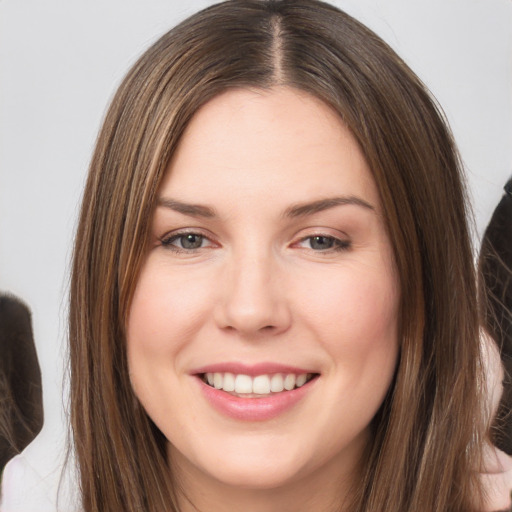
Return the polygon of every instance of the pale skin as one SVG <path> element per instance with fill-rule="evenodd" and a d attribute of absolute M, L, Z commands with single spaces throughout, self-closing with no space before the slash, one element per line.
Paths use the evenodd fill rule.
<path fill-rule="evenodd" d="M 193 117 L 170 164 L 159 193 L 159 201 L 151 227 L 151 241 L 132 302 L 127 328 L 128 358 L 132 385 L 145 410 L 167 438 L 171 467 L 188 499 L 181 497 L 181 511 L 324 512 L 337 511 L 360 476 L 362 455 L 370 439 L 369 424 L 382 402 L 394 375 L 399 347 L 397 336 L 399 287 L 376 184 L 356 142 L 337 114 L 313 96 L 282 86 L 268 90 L 231 90 L 211 100 Z M 315 375 L 298 402 L 270 419 L 251 420 L 234 418 L 213 407 L 201 391 L 205 385 L 193 369 L 226 362 L 252 365 L 269 362 L 307 369 Z M 253 394 L 244 400 L 259 400 Z"/>

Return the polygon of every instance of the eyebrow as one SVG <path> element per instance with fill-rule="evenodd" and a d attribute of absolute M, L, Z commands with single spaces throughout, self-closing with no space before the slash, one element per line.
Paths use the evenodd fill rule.
<path fill-rule="evenodd" d="M 283 216 L 291 218 L 301 217 L 311 215 L 337 206 L 346 205 L 356 205 L 375 212 L 375 208 L 371 204 L 360 198 L 355 196 L 342 196 L 323 199 L 310 202 L 300 203 L 291 206 L 286 209 Z M 159 198 L 157 205 L 163 207 L 170 209 L 182 214 L 194 217 L 212 218 L 217 216 L 214 209 L 204 205 L 185 203 L 169 198 Z"/>
<path fill-rule="evenodd" d="M 196 217 L 200 217 L 211 218 L 216 216 L 215 210 L 210 207 L 202 205 L 185 203 L 173 199 L 167 198 L 159 198 L 157 205 L 163 207 L 168 208 L 188 216 Z"/>
<path fill-rule="evenodd" d="M 375 211 L 375 208 L 371 204 L 360 198 L 355 196 L 343 196 L 339 197 L 333 197 L 305 203 L 301 203 L 291 206 L 284 211 L 284 216 L 293 218 L 311 215 L 341 205 L 354 205 L 362 207 L 369 210 Z"/>

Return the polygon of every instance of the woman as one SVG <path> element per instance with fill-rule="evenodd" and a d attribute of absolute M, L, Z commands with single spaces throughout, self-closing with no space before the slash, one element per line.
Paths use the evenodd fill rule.
<path fill-rule="evenodd" d="M 442 116 L 418 79 L 376 35 L 332 6 L 309 0 L 273 2 L 229 1 L 202 11 L 163 36 L 135 65 L 118 90 L 104 123 L 92 161 L 77 234 L 71 288 L 70 329 L 72 381 L 72 423 L 85 510 L 229 510 L 458 511 L 483 510 L 477 473 L 480 462 L 479 390 L 481 386 L 475 282 L 458 157 Z"/>

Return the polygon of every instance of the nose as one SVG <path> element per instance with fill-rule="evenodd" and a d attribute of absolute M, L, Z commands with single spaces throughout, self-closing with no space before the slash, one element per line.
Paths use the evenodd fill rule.
<path fill-rule="evenodd" d="M 260 335 L 274 335 L 284 332 L 289 328 L 291 320 L 291 313 L 283 284 L 283 277 L 278 264 L 270 254 L 265 254 L 260 251 L 247 251 L 242 255 L 233 256 L 230 262 L 226 264 L 222 286 L 216 311 L 216 317 L 217 325 L 224 330 L 236 331 L 245 337 L 254 337 Z"/>

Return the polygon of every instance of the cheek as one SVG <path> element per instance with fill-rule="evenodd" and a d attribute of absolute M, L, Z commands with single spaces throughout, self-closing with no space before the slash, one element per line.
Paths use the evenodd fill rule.
<path fill-rule="evenodd" d="M 176 411 L 187 409 L 187 402 L 180 393 L 170 393 L 169 390 L 178 389 L 186 375 L 183 355 L 189 343 L 205 325 L 204 321 L 211 301 L 211 291 L 199 285 L 199 279 L 191 279 L 188 273 L 181 271 L 171 271 L 168 264 L 150 255 L 140 274 L 130 308 L 126 329 L 128 366 L 131 384 L 136 395 L 148 414 L 162 431 L 166 431 L 168 417 L 179 423 Z"/>
<path fill-rule="evenodd" d="M 383 269 L 381 273 L 376 269 L 372 271 L 366 267 L 358 268 L 348 268 L 341 272 L 332 274 L 329 280 L 325 280 L 323 285 L 319 285 L 319 280 L 312 282 L 303 295 L 308 298 L 302 305 L 310 324 L 327 332 L 328 338 L 337 340 L 336 345 L 343 345 L 345 341 L 355 349 L 362 348 L 368 344 L 386 343 L 390 340 L 396 340 L 399 299 L 398 287 L 392 270 Z"/>
<path fill-rule="evenodd" d="M 167 390 L 179 384 L 179 377 L 183 372 L 182 354 L 189 341 L 204 324 L 205 312 L 208 308 L 207 291 L 202 287 L 196 286 L 195 280 L 184 280 L 184 272 L 170 274 L 166 265 L 150 257 L 141 271 L 132 301 L 126 328 L 127 336 L 127 356 L 132 388 L 152 418 L 168 415 L 167 407 L 175 407 L 174 401 L 178 397 L 168 394 Z"/>
<path fill-rule="evenodd" d="M 399 347 L 398 336 L 398 321 L 399 299 L 398 284 L 391 266 L 370 267 L 361 266 L 349 268 L 332 276 L 325 286 L 310 287 L 307 302 L 303 308 L 309 331 L 315 331 L 316 338 L 330 357 L 332 374 L 336 376 L 339 389 L 366 403 L 375 402 L 375 407 L 386 393 L 394 374 Z"/>
<path fill-rule="evenodd" d="M 174 275 L 169 275 L 169 271 L 149 259 L 143 269 L 139 278 L 130 309 L 129 319 L 127 324 L 128 350 L 138 350 L 143 356 L 148 357 L 152 354 L 158 357 L 168 353 L 176 353 L 184 344 L 189 335 L 199 328 L 202 320 L 209 307 L 208 292 L 203 286 L 198 286 L 197 281 L 184 279 L 186 272 L 178 272 Z"/>

